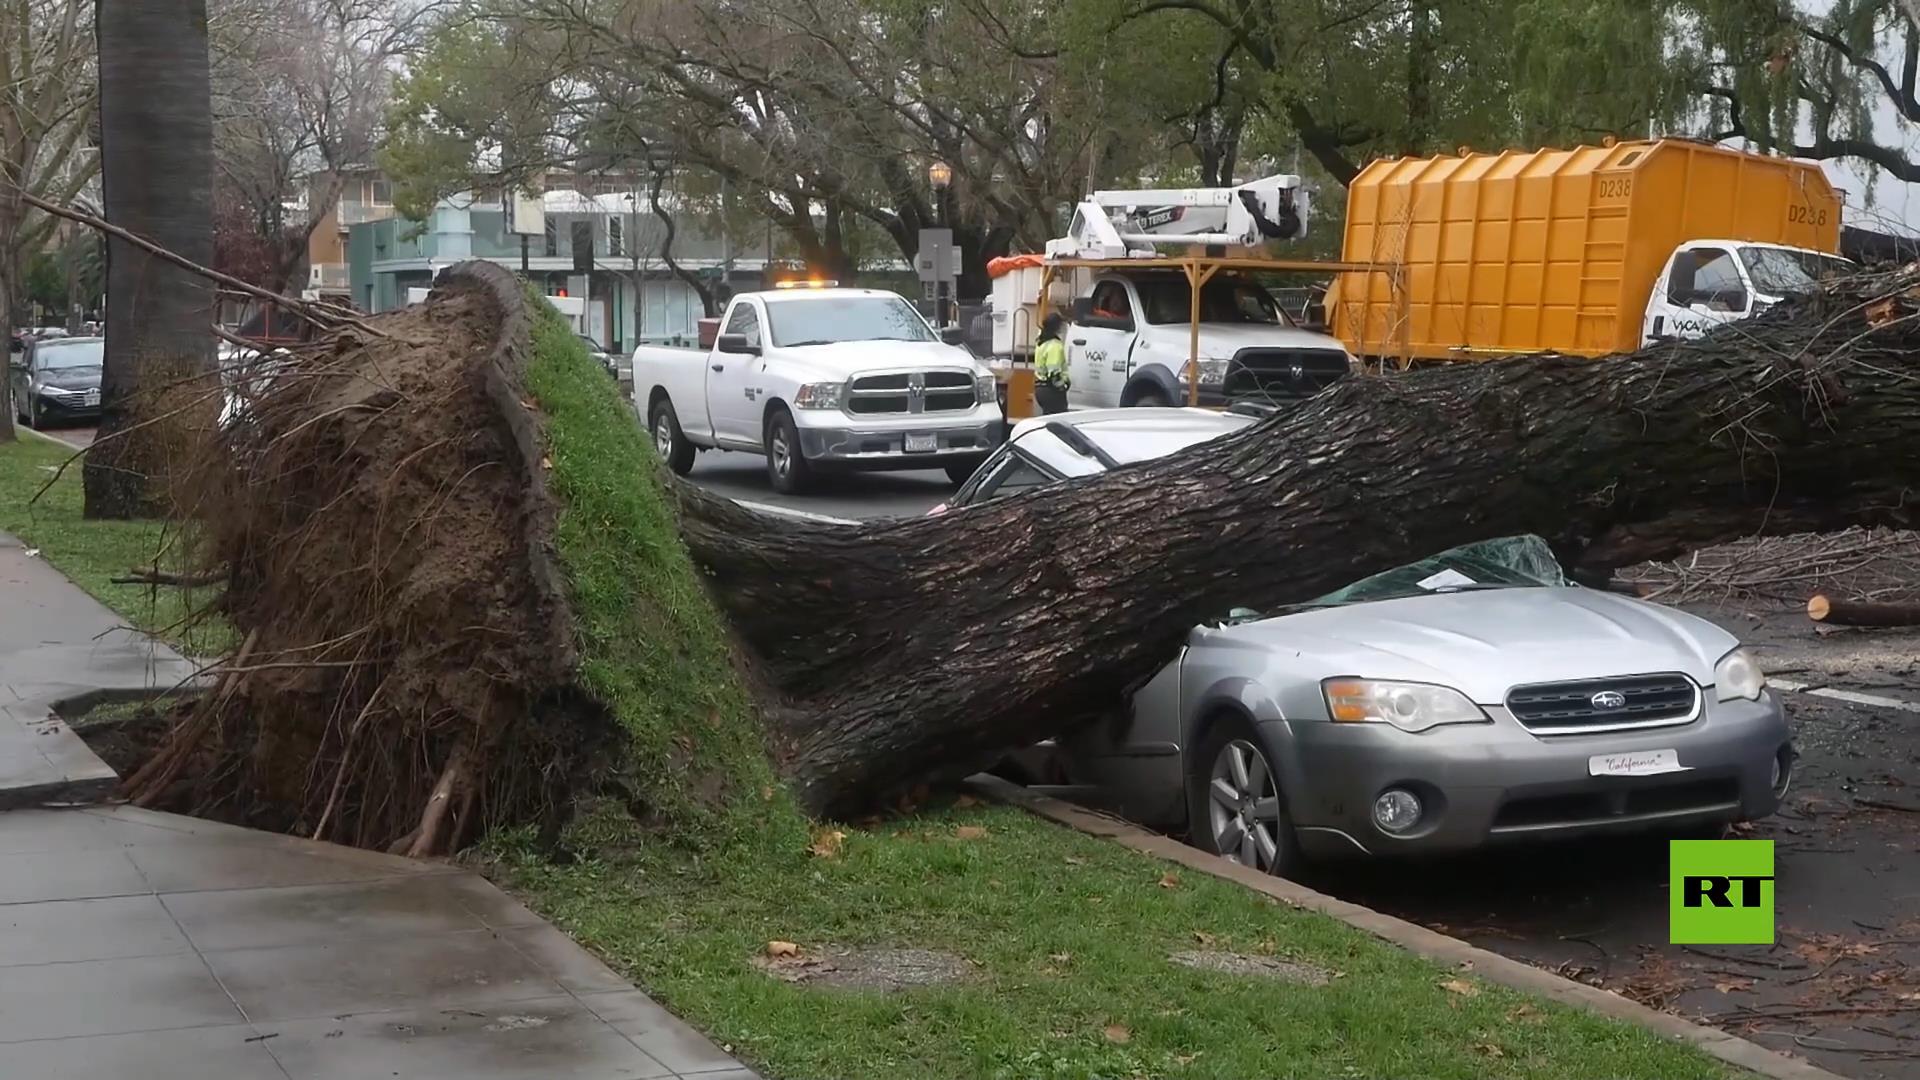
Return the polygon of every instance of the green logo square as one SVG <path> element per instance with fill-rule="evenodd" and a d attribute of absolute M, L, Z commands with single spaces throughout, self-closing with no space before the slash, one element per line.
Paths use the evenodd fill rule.
<path fill-rule="evenodd" d="M 1670 942 L 1676 944 L 1772 944 L 1775 938 L 1774 881 L 1774 842 L 1770 840 L 1670 840 Z"/>

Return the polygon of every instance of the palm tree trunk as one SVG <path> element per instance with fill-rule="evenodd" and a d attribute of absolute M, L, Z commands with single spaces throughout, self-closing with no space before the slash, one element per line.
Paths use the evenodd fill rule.
<path fill-rule="evenodd" d="M 100 0 L 96 9 L 101 95 L 101 148 L 105 210 L 108 220 L 204 266 L 212 262 L 212 140 L 206 0 Z M 211 369 L 214 290 L 207 280 L 159 260 L 122 241 L 109 239 L 107 255 L 107 319 L 100 441 L 85 466 L 85 516 L 123 519 L 149 513 L 162 495 L 166 464 L 179 448 L 169 446 L 164 425 L 138 426 L 155 390 Z"/>

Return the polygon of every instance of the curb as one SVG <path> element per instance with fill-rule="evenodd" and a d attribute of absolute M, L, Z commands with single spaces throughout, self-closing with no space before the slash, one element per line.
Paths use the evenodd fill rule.
<path fill-rule="evenodd" d="M 1062 825 L 1245 887 L 1290 905 L 1324 914 L 1443 965 L 1470 967 L 1473 973 L 1491 982 L 1647 1028 L 1659 1034 L 1691 1044 L 1719 1060 L 1775 1080 L 1847 1080 L 1837 1074 L 1721 1031 L 1643 1006 L 1610 991 L 1580 983 L 1423 927 L 1199 851 L 1181 842 L 982 773 L 968 779 L 967 784 L 982 796 L 1018 807 Z"/>

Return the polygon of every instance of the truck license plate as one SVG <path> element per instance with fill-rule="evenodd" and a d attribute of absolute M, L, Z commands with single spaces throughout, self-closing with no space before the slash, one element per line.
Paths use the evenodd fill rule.
<path fill-rule="evenodd" d="M 904 453 L 932 453 L 938 449 L 937 436 L 933 434 L 913 434 L 909 433 L 904 436 Z"/>

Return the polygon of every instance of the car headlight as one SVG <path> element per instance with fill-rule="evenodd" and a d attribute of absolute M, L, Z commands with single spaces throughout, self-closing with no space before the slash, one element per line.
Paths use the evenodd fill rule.
<path fill-rule="evenodd" d="M 991 373 L 976 374 L 976 402 L 988 402 L 996 400 L 998 383 L 996 377 Z"/>
<path fill-rule="evenodd" d="M 794 406 L 804 409 L 835 409 L 840 407 L 845 383 L 813 383 L 801 385 L 795 395 Z"/>
<path fill-rule="evenodd" d="M 1750 653 L 1745 648 L 1736 648 L 1718 662 L 1714 674 L 1716 698 L 1720 701 L 1743 700 L 1758 700 L 1766 684 L 1763 672 Z"/>
<path fill-rule="evenodd" d="M 1428 684 L 1377 680 L 1338 678 L 1323 682 L 1323 692 L 1331 720 L 1342 723 L 1387 723 L 1408 732 L 1421 732 L 1440 725 L 1491 722 L 1487 714 L 1460 692 L 1448 687 Z"/>
<path fill-rule="evenodd" d="M 84 392 L 60 387 L 42 386 L 39 392 L 43 397 L 62 398 L 79 396 Z"/>
<path fill-rule="evenodd" d="M 1230 360 L 1225 359 L 1200 359 L 1197 363 L 1200 386 L 1218 386 L 1224 384 Z M 1177 371 L 1178 380 L 1183 386 L 1188 384 L 1188 364 L 1178 364 Z"/>

